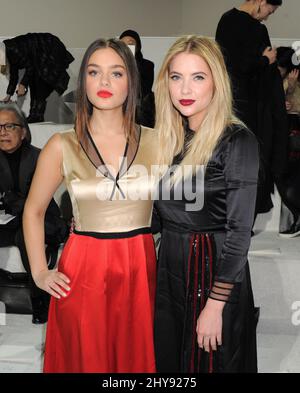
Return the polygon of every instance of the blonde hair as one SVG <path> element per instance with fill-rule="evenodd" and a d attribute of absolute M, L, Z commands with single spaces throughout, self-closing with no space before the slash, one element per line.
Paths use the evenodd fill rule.
<path fill-rule="evenodd" d="M 179 38 L 172 46 L 169 50 L 164 60 L 158 75 L 155 85 L 156 117 L 156 123 L 155 127 L 158 131 L 159 139 L 159 148 L 158 156 L 159 164 L 163 166 L 170 165 L 176 155 L 182 152 L 184 145 L 184 133 L 183 118 L 173 105 L 169 93 L 169 67 L 171 62 L 175 56 L 181 53 L 187 53 L 196 54 L 206 61 L 211 71 L 214 84 L 214 91 L 212 100 L 209 105 L 207 112 L 200 126 L 196 131 L 192 139 L 188 144 L 186 153 L 180 165 L 188 165 L 192 168 L 188 174 L 194 173 L 196 165 L 202 165 L 206 166 L 217 144 L 227 127 L 236 124 L 244 125 L 241 121 L 236 118 L 233 112 L 231 87 L 229 78 L 221 51 L 217 43 L 214 41 L 205 37 L 191 35 Z"/>

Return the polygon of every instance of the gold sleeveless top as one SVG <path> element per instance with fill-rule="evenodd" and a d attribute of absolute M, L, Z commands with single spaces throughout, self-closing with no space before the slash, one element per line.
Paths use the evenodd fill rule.
<path fill-rule="evenodd" d="M 76 231 L 103 233 L 122 233 L 150 227 L 153 207 L 153 194 L 155 190 L 156 181 L 151 175 L 153 171 L 153 167 L 156 163 L 157 133 L 152 129 L 141 127 L 140 135 L 137 149 L 132 161 L 118 179 L 109 177 L 105 171 L 97 169 L 79 142 L 74 130 L 66 131 L 61 133 L 63 157 L 62 173 L 72 204 Z"/>

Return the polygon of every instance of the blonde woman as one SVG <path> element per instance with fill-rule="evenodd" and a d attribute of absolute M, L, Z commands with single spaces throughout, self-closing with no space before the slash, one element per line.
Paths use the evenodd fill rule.
<path fill-rule="evenodd" d="M 178 165 L 172 168 L 171 182 L 163 181 L 156 207 L 162 226 L 162 234 L 159 255 L 155 323 L 155 339 L 157 370 L 161 372 L 256 372 L 256 320 L 247 257 L 255 208 L 258 168 L 258 145 L 255 137 L 233 114 L 230 84 L 221 52 L 217 44 L 210 39 L 193 36 L 178 38 L 167 54 L 156 81 L 157 127 L 159 135 L 159 164 L 169 166 Z M 166 184 L 171 184 L 169 199 L 166 192 Z"/>

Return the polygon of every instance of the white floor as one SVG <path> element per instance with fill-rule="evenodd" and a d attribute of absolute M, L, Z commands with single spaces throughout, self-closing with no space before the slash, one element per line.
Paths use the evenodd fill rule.
<path fill-rule="evenodd" d="M 258 360 L 259 372 L 263 373 L 267 372 L 276 373 L 300 372 L 300 237 L 288 240 L 279 238 L 275 232 L 262 232 L 253 237 L 250 255 L 250 264 L 256 305 L 260 307 L 260 319 L 258 327 Z M 41 373 L 43 357 L 43 347 L 46 325 L 36 326 L 31 323 L 31 316 L 17 315 L 0 316 L 0 373 L 7 373 L 17 372 L 26 373 Z M 297 305 L 299 310 L 297 315 Z"/>

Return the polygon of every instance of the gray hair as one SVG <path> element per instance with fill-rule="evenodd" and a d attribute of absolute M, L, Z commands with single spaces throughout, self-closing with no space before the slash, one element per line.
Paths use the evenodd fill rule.
<path fill-rule="evenodd" d="M 29 145 L 31 142 L 31 133 L 26 117 L 24 113 L 15 102 L 11 102 L 7 103 L 1 102 L 0 105 L 0 112 L 3 111 L 10 111 L 14 113 L 17 118 L 20 125 L 24 128 L 26 132 L 25 136 L 25 140 Z"/>

